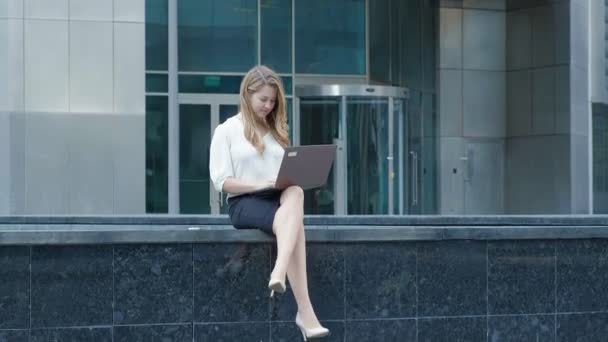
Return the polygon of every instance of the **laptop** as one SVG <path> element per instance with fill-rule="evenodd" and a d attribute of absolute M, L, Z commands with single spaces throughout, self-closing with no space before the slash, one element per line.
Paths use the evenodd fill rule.
<path fill-rule="evenodd" d="M 290 186 L 295 185 L 299 186 L 305 190 L 323 186 L 326 182 L 336 153 L 337 145 L 332 144 L 326 145 L 311 145 L 293 146 L 285 148 L 285 152 L 282 161 L 275 184 L 275 188 L 280 189 L 284 189 Z"/>

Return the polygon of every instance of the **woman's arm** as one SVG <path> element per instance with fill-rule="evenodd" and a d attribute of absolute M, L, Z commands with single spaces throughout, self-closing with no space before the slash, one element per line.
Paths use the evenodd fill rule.
<path fill-rule="evenodd" d="M 224 180 L 222 191 L 228 193 L 239 194 L 274 188 L 275 182 L 274 180 L 258 181 L 249 181 L 238 179 L 233 177 L 229 177 Z"/>

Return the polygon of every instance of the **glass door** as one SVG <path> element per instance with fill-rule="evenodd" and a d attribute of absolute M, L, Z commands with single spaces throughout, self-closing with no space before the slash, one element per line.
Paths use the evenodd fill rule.
<path fill-rule="evenodd" d="M 180 116 L 179 125 L 179 171 L 180 214 L 220 214 L 227 213 L 227 208 L 224 197 L 215 190 L 209 176 L 209 149 L 212 136 L 216 126 L 238 112 L 238 96 L 219 94 L 206 94 L 202 95 L 180 94 L 179 99 Z"/>
<path fill-rule="evenodd" d="M 389 214 L 389 203 L 393 201 L 389 196 L 389 182 L 392 172 L 389 172 L 389 161 L 391 157 L 389 150 L 389 97 L 347 97 L 346 102 L 347 139 L 348 143 L 347 156 L 347 195 L 347 213 L 354 215 L 377 214 Z"/>
<path fill-rule="evenodd" d="M 329 86 L 303 86 L 295 88 L 299 104 L 299 141 L 300 145 L 319 144 L 338 144 L 337 153 L 328 182 L 324 187 L 307 191 L 305 195 L 305 214 L 341 214 L 356 215 L 401 214 L 409 213 L 412 183 L 407 179 L 412 173 L 410 169 L 411 161 L 408 134 L 409 121 L 406 114 L 408 93 L 407 89 L 392 87 L 357 85 L 344 86 L 340 85 Z"/>
<path fill-rule="evenodd" d="M 300 100 L 300 145 L 334 144 L 338 143 L 338 156 L 343 156 L 343 147 L 339 142 L 341 137 L 340 130 L 340 122 L 342 103 L 341 97 L 333 97 L 319 98 L 311 97 Z M 339 207 L 345 202 L 339 199 L 342 194 L 337 190 L 343 188 L 337 183 L 343 183 L 344 178 L 339 176 L 337 166 L 342 166 L 341 160 L 345 159 L 340 157 L 335 160 L 329 175 L 327 183 L 322 187 L 305 191 L 304 213 L 309 214 L 323 214 L 328 215 L 346 212 Z"/>

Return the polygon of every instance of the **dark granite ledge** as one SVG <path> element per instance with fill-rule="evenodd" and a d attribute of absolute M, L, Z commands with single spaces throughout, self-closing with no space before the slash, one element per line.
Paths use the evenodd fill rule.
<path fill-rule="evenodd" d="M 307 240 L 314 242 L 418 241 L 455 240 L 496 240 L 608 238 L 608 216 L 411 216 L 398 217 L 394 216 L 311 216 L 306 218 Z M 0 245 L 38 245 L 144 243 L 270 242 L 273 238 L 257 230 L 236 230 L 230 225 L 226 216 L 133 216 L 115 217 L 105 216 L 12 216 L 0 218 Z"/>
<path fill-rule="evenodd" d="M 353 215 L 345 216 L 323 215 L 306 215 L 304 224 L 314 226 L 334 226 L 338 225 L 347 226 L 357 225 L 372 226 L 599 226 L 608 225 L 608 215 L 482 215 L 478 216 L 460 215 L 452 216 L 440 215 L 418 215 L 398 216 L 376 215 Z M 227 215 L 151 215 L 115 216 L 65 216 L 61 215 L 55 216 L 0 216 L 0 225 L 5 224 L 90 224 L 115 225 L 230 225 Z"/>

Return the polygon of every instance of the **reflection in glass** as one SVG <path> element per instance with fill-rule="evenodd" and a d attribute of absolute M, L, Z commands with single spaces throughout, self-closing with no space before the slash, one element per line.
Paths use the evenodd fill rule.
<path fill-rule="evenodd" d="M 180 106 L 180 144 L 179 148 L 180 160 L 180 177 L 179 181 L 180 191 L 180 212 L 186 214 L 210 214 L 210 188 L 209 165 L 210 126 L 211 110 L 210 105 L 196 105 L 184 104 Z"/>
<path fill-rule="evenodd" d="M 280 73 L 291 73 L 291 62 L 292 58 L 291 54 L 292 48 L 292 10 L 291 6 L 292 0 L 261 0 L 260 4 L 261 8 L 261 63 L 266 65 Z"/>
<path fill-rule="evenodd" d="M 391 55 L 390 57 L 391 49 L 390 43 L 391 33 L 391 21 L 385 19 L 390 15 L 391 11 L 390 0 L 377 0 L 369 2 L 369 15 L 370 21 L 369 30 L 370 50 L 369 48 L 370 68 L 370 78 L 377 82 L 384 82 L 390 84 L 391 80 Z"/>
<path fill-rule="evenodd" d="M 145 5 L 145 29 L 146 31 L 145 36 L 146 70 L 156 70 L 163 71 L 168 70 L 168 0 L 146 0 Z"/>
<path fill-rule="evenodd" d="M 593 119 L 592 123 L 593 129 L 593 178 L 594 214 L 608 214 L 608 108 L 602 104 L 593 104 Z"/>
<path fill-rule="evenodd" d="M 307 98 L 300 101 L 300 145 L 327 144 L 334 144 L 334 139 L 338 139 L 339 129 L 340 103 L 339 98 Z M 304 212 L 307 214 L 334 214 L 334 178 L 335 162 L 329 175 L 327 183 L 322 187 L 305 191 L 305 197 Z"/>
<path fill-rule="evenodd" d="M 164 93 L 168 93 L 168 74 L 156 74 L 146 73 L 145 78 L 145 88 L 146 92 Z"/>
<path fill-rule="evenodd" d="M 421 184 L 422 206 L 421 210 L 423 214 L 438 212 L 437 195 L 437 178 L 436 143 L 435 133 L 437 125 L 436 121 L 437 117 L 435 107 L 436 102 L 434 93 L 422 93 L 423 129 L 421 164 Z"/>
<path fill-rule="evenodd" d="M 146 96 L 146 119 L 145 119 L 146 131 L 146 212 L 151 213 L 168 213 L 168 98 L 165 96 Z"/>
<path fill-rule="evenodd" d="M 181 93 L 200 93 L 223 94 L 239 94 L 240 86 L 243 76 L 208 75 L 179 75 L 178 84 L 180 94 Z"/>
<path fill-rule="evenodd" d="M 245 72 L 257 63 L 257 0 L 178 0 L 178 59 L 179 71 L 236 72 Z"/>
<path fill-rule="evenodd" d="M 348 97 L 347 102 L 347 136 L 348 146 L 347 150 L 348 194 L 348 214 L 388 214 L 388 124 L 388 98 L 360 98 Z"/>
<path fill-rule="evenodd" d="M 362 75 L 366 74 L 365 65 L 365 0 L 334 1 L 320 0 L 295 1 L 296 29 L 295 36 L 296 72 L 307 74 L 353 74 Z"/>

